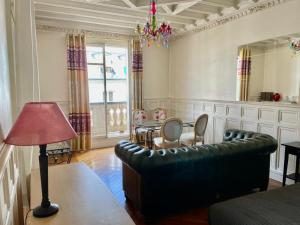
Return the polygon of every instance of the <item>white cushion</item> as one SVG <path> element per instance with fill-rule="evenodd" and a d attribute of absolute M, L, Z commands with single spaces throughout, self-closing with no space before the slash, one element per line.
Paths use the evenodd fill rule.
<path fill-rule="evenodd" d="M 194 132 L 189 132 L 187 133 L 183 133 L 181 136 L 180 141 L 185 144 L 188 145 L 192 145 L 197 143 L 198 142 L 203 142 L 203 137 L 199 137 L 197 136 L 195 141 L 195 136 Z"/>
<path fill-rule="evenodd" d="M 181 144 L 177 142 L 179 141 L 171 142 L 167 141 L 163 142 L 163 138 L 162 137 L 158 137 L 153 139 L 155 146 L 157 146 L 157 147 L 166 149 L 168 148 L 179 147 L 180 145 Z"/>

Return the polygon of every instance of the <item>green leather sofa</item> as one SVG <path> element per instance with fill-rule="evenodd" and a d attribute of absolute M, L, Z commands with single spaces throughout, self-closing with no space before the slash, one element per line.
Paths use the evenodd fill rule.
<path fill-rule="evenodd" d="M 223 142 L 219 144 L 206 145 L 191 147 L 186 147 L 158 150 L 149 150 L 128 141 L 123 141 L 115 146 L 115 153 L 123 161 L 123 187 L 126 198 L 130 200 L 140 211 L 144 215 L 154 213 L 184 206 L 207 204 L 207 202 L 214 202 L 223 196 L 239 195 L 248 191 L 255 189 L 266 190 L 269 182 L 269 176 L 270 154 L 274 152 L 277 148 L 277 141 L 272 137 L 268 135 L 238 130 L 227 130 L 224 135 Z"/>

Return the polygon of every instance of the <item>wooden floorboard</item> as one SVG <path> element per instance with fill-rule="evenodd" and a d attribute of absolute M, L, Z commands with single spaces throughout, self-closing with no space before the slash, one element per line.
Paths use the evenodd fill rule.
<path fill-rule="evenodd" d="M 179 213 L 167 215 L 161 218 L 157 218 L 154 220 L 150 220 L 144 221 L 143 217 L 139 213 L 130 203 L 126 202 L 122 188 L 122 165 L 120 160 L 115 156 L 113 148 L 104 148 L 106 149 L 93 150 L 82 153 L 78 153 L 73 156 L 72 162 L 83 162 L 87 164 L 101 179 L 108 187 L 119 202 L 127 211 L 137 225 L 151 224 L 156 225 L 208 225 L 208 209 L 206 208 L 191 209 Z M 270 179 L 269 189 L 277 188 L 281 186 L 281 183 Z"/>

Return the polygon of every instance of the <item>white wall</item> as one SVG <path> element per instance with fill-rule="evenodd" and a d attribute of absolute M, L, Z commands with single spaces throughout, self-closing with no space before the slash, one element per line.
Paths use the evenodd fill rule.
<path fill-rule="evenodd" d="M 38 30 L 37 35 L 38 57 L 40 80 L 40 95 L 42 101 L 68 101 L 68 89 L 67 66 L 67 62 L 65 32 L 49 31 Z M 143 81 L 144 95 L 145 98 L 165 98 L 169 97 L 169 49 L 161 47 L 153 46 L 150 48 L 146 47 L 143 49 L 144 65 L 144 77 Z"/>
<path fill-rule="evenodd" d="M 299 89 L 300 67 L 300 55 L 294 55 L 293 51 L 286 46 L 280 46 L 282 47 L 274 48 L 270 49 L 265 52 L 264 69 L 264 91 L 278 92 L 284 96 L 299 96 Z"/>
<path fill-rule="evenodd" d="M 64 32 L 44 31 L 37 31 L 37 40 L 38 58 L 40 78 L 40 93 L 42 101 L 68 101 L 68 89 L 67 66 L 66 34 Z"/>
<path fill-rule="evenodd" d="M 1 152 L 2 148 L 11 151 L 11 149 L 18 153 L 18 167 L 20 174 L 24 199 L 26 200 L 27 196 L 27 185 L 26 181 L 31 170 L 32 154 L 32 148 L 26 149 L 14 147 L 12 148 L 3 144 L 3 140 L 8 133 L 16 116 L 25 103 L 29 101 L 38 100 L 39 91 L 37 86 L 38 76 L 35 51 L 36 47 L 35 36 L 35 29 L 33 9 L 31 0 L 26 1 L 16 1 L 14 5 L 16 10 L 13 9 L 10 1 L 0 0 L 0 157 L 5 157 L 5 151 Z M 10 192 L 10 198 L 15 199 L 14 193 Z M 13 214 L 10 207 L 6 213 Z M 5 210 L 1 204 L 0 209 Z"/>
<path fill-rule="evenodd" d="M 28 0 L 26 1 L 15 1 L 16 12 L 15 19 L 16 17 L 15 28 L 15 51 L 16 69 L 15 75 L 11 74 L 13 86 L 12 90 L 15 98 L 15 105 L 14 107 L 15 115 L 17 115 L 23 107 L 25 103 L 33 101 L 39 101 L 39 77 L 36 52 L 36 41 L 35 18 L 34 9 L 32 0 Z M 19 150 L 20 174 L 22 182 L 22 187 L 24 199 L 25 201 L 29 192 L 27 188 L 29 184 L 29 177 L 32 168 L 38 168 L 38 148 L 36 148 L 34 152 L 32 147 L 20 147 Z"/>
<path fill-rule="evenodd" d="M 300 1 L 296 0 L 247 16 L 207 31 L 193 34 L 172 42 L 170 50 L 170 82 L 171 84 L 170 97 L 176 98 L 193 99 L 206 99 L 235 100 L 236 92 L 236 65 L 238 46 L 256 42 L 274 37 L 300 32 L 300 16 L 299 11 L 300 5 Z"/>
<path fill-rule="evenodd" d="M 144 96 L 145 99 L 158 98 L 169 98 L 169 49 L 162 47 L 158 47 L 154 45 L 150 47 L 145 46 L 143 50 L 144 74 L 143 80 Z"/>
<path fill-rule="evenodd" d="M 12 113 L 11 100 L 10 81 L 9 60 L 8 43 L 7 38 L 8 32 L 7 34 L 6 17 L 6 10 L 5 0 L 0 0 L 0 153 L 2 146 L 4 137 L 7 135 L 12 124 Z"/>

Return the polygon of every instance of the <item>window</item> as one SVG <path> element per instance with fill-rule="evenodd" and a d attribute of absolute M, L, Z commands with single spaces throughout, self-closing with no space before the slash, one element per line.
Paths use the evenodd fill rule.
<path fill-rule="evenodd" d="M 128 135 L 129 131 L 129 88 L 128 65 L 128 51 L 127 47 L 117 47 L 107 46 L 99 44 L 99 46 L 87 46 L 87 59 L 89 91 L 90 109 L 92 113 L 92 120 L 93 124 L 92 129 L 92 137 L 106 137 L 122 135 Z"/>
<path fill-rule="evenodd" d="M 89 87 L 89 97 L 90 103 L 104 103 L 105 89 L 107 89 L 107 102 L 127 102 L 128 92 L 128 60 L 127 49 L 123 48 L 113 47 L 105 47 L 105 55 L 106 71 L 104 71 L 103 47 L 87 46 L 87 60 Z M 104 72 L 106 72 L 106 82 L 104 82 L 105 80 Z M 105 83 L 107 86 L 105 88 Z"/>

